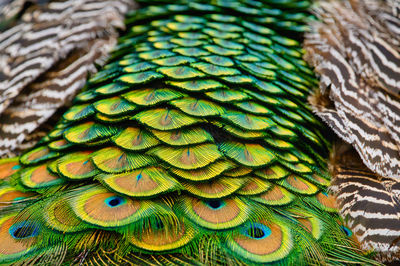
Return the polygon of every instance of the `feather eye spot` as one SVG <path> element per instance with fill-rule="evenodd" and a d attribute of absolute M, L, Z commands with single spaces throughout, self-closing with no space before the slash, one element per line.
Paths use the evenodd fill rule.
<path fill-rule="evenodd" d="M 142 173 L 140 173 L 136 176 L 136 180 L 139 181 L 141 179 L 142 179 L 143 176 Z"/>
<path fill-rule="evenodd" d="M 11 236 L 15 239 L 24 239 L 37 236 L 38 235 L 40 230 L 39 229 L 38 225 L 32 222 L 29 222 L 25 221 L 23 222 L 17 223 L 10 227 L 9 232 Z"/>
<path fill-rule="evenodd" d="M 119 196 L 113 196 L 105 199 L 105 203 L 111 208 L 117 207 L 125 203 L 126 201 L 125 199 Z"/>
<path fill-rule="evenodd" d="M 249 237 L 250 238 L 258 240 L 264 239 L 271 235 L 271 230 L 268 226 L 261 224 L 257 223 L 251 225 L 246 228 L 245 229 L 243 233 L 244 235 Z"/>
<path fill-rule="evenodd" d="M 236 227 L 244 223 L 248 218 L 248 206 L 237 197 L 222 199 L 206 199 L 202 200 L 197 198 L 191 198 L 187 197 L 180 206 L 187 217 L 197 224 L 203 227 L 216 230 L 226 229 Z"/>
<path fill-rule="evenodd" d="M 214 210 L 218 210 L 224 207 L 227 204 L 224 201 L 220 200 L 209 200 L 205 201 L 205 204 L 210 208 Z"/>
<path fill-rule="evenodd" d="M 12 167 L 12 170 L 17 170 L 21 168 L 21 165 L 16 165 Z"/>
<path fill-rule="evenodd" d="M 340 225 L 341 230 L 345 233 L 347 237 L 351 237 L 353 233 L 352 232 L 350 229 L 342 225 L 341 227 Z"/>

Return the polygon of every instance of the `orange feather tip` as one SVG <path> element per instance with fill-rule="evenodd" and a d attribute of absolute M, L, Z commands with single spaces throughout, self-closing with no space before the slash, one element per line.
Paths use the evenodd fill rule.
<path fill-rule="evenodd" d="M 21 166 L 19 163 L 19 158 L 17 157 L 9 159 L 1 159 L 0 162 L 0 180 L 8 180 L 10 176 L 11 176 L 18 171 L 21 167 Z"/>

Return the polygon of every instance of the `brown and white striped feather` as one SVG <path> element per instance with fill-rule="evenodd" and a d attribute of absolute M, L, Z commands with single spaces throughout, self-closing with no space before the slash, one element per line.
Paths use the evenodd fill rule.
<path fill-rule="evenodd" d="M 330 190 L 336 195 L 341 214 L 347 225 L 353 232 L 363 248 L 367 250 L 374 250 L 377 254 L 377 258 L 383 261 L 399 260 L 400 256 L 400 181 L 382 177 L 374 173 L 364 166 L 358 155 L 353 149 L 342 144 L 334 148 L 334 152 L 332 165 L 334 177 Z"/>
<path fill-rule="evenodd" d="M 43 123 L 32 132 L 26 135 L 25 138 L 22 143 L 19 144 L 16 148 L 11 151 L 11 149 L 8 154 L 7 152 L 7 157 L 14 157 L 20 154 L 26 150 L 32 148 L 44 137 L 51 131 L 60 119 L 60 118 L 66 110 L 68 110 L 69 105 L 67 104 L 56 110 L 57 111 L 47 120 L 47 121 Z"/>
<path fill-rule="evenodd" d="M 89 41 L 99 37 L 108 31 L 114 31 L 110 25 L 118 20 L 121 26 L 124 12 L 120 12 L 120 7 L 125 5 L 125 13 L 127 10 L 127 5 L 122 3 L 129 0 L 107 0 L 101 1 L 79 0 L 70 0 L 62 2 L 53 2 L 46 6 L 43 11 L 39 9 L 31 13 L 25 14 L 21 23 L 1 34 L 0 39 L 1 76 L 3 77 L 0 82 L 0 114 L 11 103 L 13 98 L 30 82 L 37 78 L 42 73 L 50 68 L 59 60 L 66 57 L 73 49 L 85 47 Z"/>
<path fill-rule="evenodd" d="M 42 5 L 48 2 L 50 0 L 1 0 L 0 3 L 0 32 L 5 30 L 14 25 L 16 22 L 19 16 L 22 15 L 25 10 L 29 5 L 36 4 L 40 4 Z"/>
<path fill-rule="evenodd" d="M 9 154 L 24 142 L 25 138 L 51 116 L 62 106 L 70 101 L 76 93 L 84 84 L 89 73 L 95 72 L 94 61 L 103 62 L 104 57 L 115 43 L 117 34 L 114 27 L 123 27 L 123 16 L 132 6 L 131 0 L 105 0 L 99 1 L 87 0 L 53 2 L 23 16 L 23 21 L 14 27 L 0 34 L 0 157 Z"/>
<path fill-rule="evenodd" d="M 32 146 L 37 138 L 28 136 L 33 132 L 43 123 L 49 119 L 59 108 L 69 104 L 78 90 L 82 88 L 86 81 L 88 75 L 96 71 L 93 62 L 102 57 L 116 41 L 113 37 L 108 39 L 98 39 L 90 42 L 88 49 L 79 49 L 75 50 L 67 57 L 26 87 L 14 100 L 12 104 L 0 115 L 0 156 L 6 154 L 8 157 L 16 152 L 10 153 L 11 151 L 22 150 L 22 145 L 25 147 Z M 27 144 L 27 139 L 31 139 Z"/>
<path fill-rule="evenodd" d="M 340 149 L 334 149 L 332 167 L 334 179 L 331 189 L 336 194 L 340 211 L 348 226 L 354 233 L 364 249 L 377 251 L 377 259 L 384 261 L 392 261 L 400 258 L 400 99 L 400 38 L 396 33 L 400 28 L 398 2 L 373 0 L 360 1 L 354 0 L 335 1 L 321 1 L 315 13 L 321 20 L 312 24 L 312 32 L 306 36 L 305 47 L 307 53 L 306 58 L 315 68 L 316 73 L 320 76 L 320 89 L 309 100 L 317 115 L 330 126 L 340 138 L 354 147 L 342 145 Z"/>
<path fill-rule="evenodd" d="M 321 105 L 321 101 L 316 96 L 311 101 L 317 114 L 343 139 L 354 146 L 369 169 L 382 176 L 400 179 L 400 55 L 398 47 L 393 46 L 393 38 L 387 39 L 394 30 L 387 28 L 387 21 L 400 21 L 397 13 L 390 10 L 395 10 L 388 1 L 385 7 L 385 18 L 374 19 L 374 16 L 382 17 L 376 11 L 378 7 L 382 9 L 382 1 L 374 1 L 370 0 L 366 2 L 352 0 L 350 1 L 324 1 L 315 12 L 323 22 L 312 23 L 313 32 L 306 37 L 305 47 L 307 51 L 307 60 L 315 66 L 315 70 L 321 77 L 320 89 L 322 94 L 328 94 L 332 103 L 329 107 Z"/>

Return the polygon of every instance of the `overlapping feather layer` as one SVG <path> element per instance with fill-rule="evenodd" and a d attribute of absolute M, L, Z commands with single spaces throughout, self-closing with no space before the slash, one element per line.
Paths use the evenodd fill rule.
<path fill-rule="evenodd" d="M 302 59 L 303 52 L 299 40 L 306 27 L 308 1 L 271 1 L 264 1 L 178 1 L 147 6 L 127 18 L 128 28 L 107 65 L 88 84 L 85 91 L 77 96 L 73 107 L 66 112 L 57 127 L 42 140 L 40 145 L 19 158 L 1 161 L 1 171 L 4 182 L 0 196 L 19 203 L 4 208 L 0 222 L 0 238 L 8 240 L 0 243 L 0 262 L 11 262 L 32 254 L 34 260 L 48 260 L 50 255 L 73 262 L 102 263 L 122 263 L 227 264 L 258 263 L 291 264 L 368 262 L 354 249 L 354 244 L 341 225 L 333 198 L 325 192 L 330 180 L 325 173 L 325 159 L 328 153 L 323 127 L 314 117 L 306 104 L 307 95 L 316 82 L 311 71 Z"/>

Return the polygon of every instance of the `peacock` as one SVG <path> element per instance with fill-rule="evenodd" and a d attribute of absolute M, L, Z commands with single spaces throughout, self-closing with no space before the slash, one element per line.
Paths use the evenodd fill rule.
<path fill-rule="evenodd" d="M 327 264 L 332 265 L 363 264 L 379 265 L 369 257 L 369 251 L 360 251 L 358 241 L 340 217 L 335 198 L 328 190 L 330 176 L 327 161 L 331 148 L 332 137 L 324 124 L 314 116 L 307 100 L 310 92 L 319 85 L 312 68 L 304 61 L 303 34 L 310 29 L 306 22 L 316 19 L 308 12 L 311 2 L 307 0 L 203 0 L 155 1 L 138 1 L 141 8 L 128 14 L 125 22 L 126 27 L 105 66 L 89 80 L 57 124 L 34 148 L 15 158 L 1 159 L 0 167 L 0 264 L 25 263 L 29 264 L 148 265 L 247 265 L 260 264 L 293 265 Z"/>

